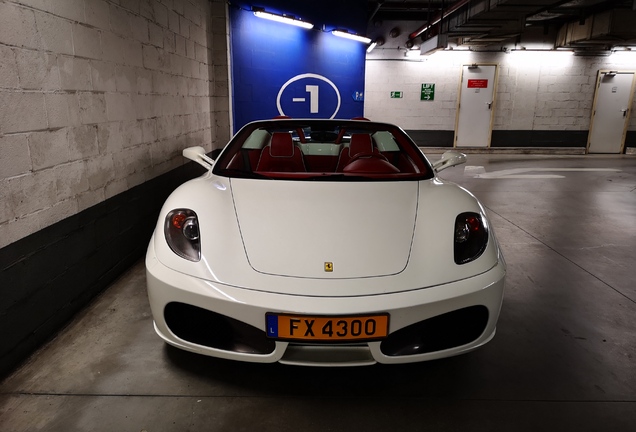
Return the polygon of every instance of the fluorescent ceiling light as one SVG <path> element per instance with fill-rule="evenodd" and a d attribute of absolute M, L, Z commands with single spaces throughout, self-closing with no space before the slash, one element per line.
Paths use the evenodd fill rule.
<path fill-rule="evenodd" d="M 525 67 L 531 69 L 538 69 L 541 64 L 548 64 L 554 67 L 564 67 L 572 65 L 574 51 L 536 50 L 515 50 L 511 52 L 510 56 L 507 56 L 506 62 L 517 67 Z"/>
<path fill-rule="evenodd" d="M 367 51 L 365 52 L 369 53 L 373 51 L 377 46 L 381 46 L 384 45 L 385 41 L 386 40 L 382 37 L 379 37 L 372 41 L 372 42 L 367 49 Z"/>
<path fill-rule="evenodd" d="M 424 57 L 420 55 L 420 53 L 419 49 L 412 49 L 408 50 L 404 53 L 406 60 L 413 61 L 423 61 Z"/>
<path fill-rule="evenodd" d="M 612 51 L 612 55 L 616 55 L 623 56 L 621 55 L 630 56 L 634 55 L 636 52 L 633 48 L 626 48 L 622 49 L 615 49 Z"/>
<path fill-rule="evenodd" d="M 337 30 L 333 30 L 332 33 L 333 35 L 353 40 L 367 44 L 371 43 L 371 39 L 366 37 L 361 36 L 354 34 L 349 33 L 345 31 Z"/>
<path fill-rule="evenodd" d="M 273 14 L 267 12 L 261 11 L 254 11 L 254 15 L 257 17 L 269 20 L 301 27 L 307 29 L 313 29 L 314 25 L 311 23 L 307 22 L 297 19 L 279 15 Z"/>

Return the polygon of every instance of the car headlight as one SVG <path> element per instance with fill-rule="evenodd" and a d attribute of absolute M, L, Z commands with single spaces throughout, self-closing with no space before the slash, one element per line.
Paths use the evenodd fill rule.
<path fill-rule="evenodd" d="M 480 214 L 471 212 L 467 212 L 458 215 L 455 222 L 454 243 L 454 260 L 456 264 L 464 264 L 472 261 L 478 258 L 485 250 L 488 240 L 488 227 Z"/>
<path fill-rule="evenodd" d="M 196 262 L 200 261 L 201 255 L 199 226 L 197 216 L 194 211 L 187 209 L 176 209 L 171 211 L 167 214 L 164 226 L 164 232 L 166 240 L 171 250 L 179 256 L 185 259 Z"/>

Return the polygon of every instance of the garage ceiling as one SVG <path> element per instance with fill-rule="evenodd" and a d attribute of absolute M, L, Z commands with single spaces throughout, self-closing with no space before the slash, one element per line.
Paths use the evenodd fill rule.
<path fill-rule="evenodd" d="M 367 34 L 373 38 L 383 38 L 385 42 L 384 48 L 407 48 L 413 45 L 417 46 L 439 34 L 443 36 L 442 40 L 458 46 L 466 46 L 472 49 L 497 49 L 510 44 L 522 45 L 527 41 L 540 41 L 555 48 L 568 48 L 583 52 L 607 51 L 618 46 L 636 45 L 636 0 L 573 0 L 567 1 L 539 0 L 368 0 L 369 25 Z"/>

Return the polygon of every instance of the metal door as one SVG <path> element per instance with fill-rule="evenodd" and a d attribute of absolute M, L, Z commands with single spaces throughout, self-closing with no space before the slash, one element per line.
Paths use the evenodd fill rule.
<path fill-rule="evenodd" d="M 486 147 L 490 146 L 494 105 L 494 90 L 496 85 L 497 65 L 474 65 L 463 65 L 461 81 L 459 103 L 457 111 L 455 134 L 455 147 Z"/>
<path fill-rule="evenodd" d="M 589 153 L 622 153 L 624 145 L 634 91 L 634 72 L 599 71 L 595 95 L 587 146 Z"/>

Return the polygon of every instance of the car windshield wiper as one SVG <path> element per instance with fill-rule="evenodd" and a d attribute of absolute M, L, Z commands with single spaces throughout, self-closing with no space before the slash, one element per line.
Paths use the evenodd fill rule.
<path fill-rule="evenodd" d="M 263 179 L 271 179 L 271 177 L 258 173 L 251 171 L 246 171 L 238 169 L 221 169 L 218 175 L 225 176 L 233 178 L 240 178 Z"/>

